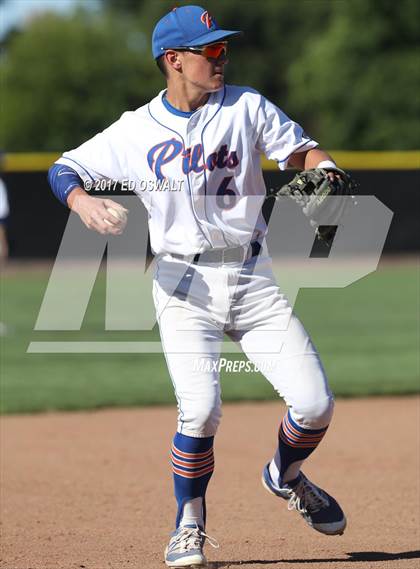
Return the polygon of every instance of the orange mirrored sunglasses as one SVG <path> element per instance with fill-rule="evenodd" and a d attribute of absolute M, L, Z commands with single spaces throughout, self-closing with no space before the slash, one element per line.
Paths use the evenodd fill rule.
<path fill-rule="evenodd" d="M 227 42 L 220 42 L 211 44 L 201 47 L 189 47 L 171 48 L 179 51 L 189 51 L 199 53 L 207 58 L 219 59 L 222 55 L 226 58 L 227 52 Z"/>

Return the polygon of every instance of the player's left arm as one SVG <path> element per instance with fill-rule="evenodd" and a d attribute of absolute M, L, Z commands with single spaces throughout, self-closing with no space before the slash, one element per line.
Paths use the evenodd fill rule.
<path fill-rule="evenodd" d="M 325 201 L 325 197 L 332 196 L 340 197 L 351 196 L 353 205 L 357 205 L 353 195 L 357 185 L 349 174 L 338 168 L 331 156 L 320 148 L 316 147 L 308 150 L 291 154 L 287 166 L 293 166 L 301 171 L 291 181 L 280 188 L 270 189 L 267 197 L 290 197 L 300 205 L 304 214 L 310 219 L 311 225 L 317 228 L 316 235 L 330 247 L 335 235 L 336 227 L 341 221 L 347 202 L 343 199 L 329 203 Z M 319 218 L 323 218 L 323 224 L 319 224 Z"/>
<path fill-rule="evenodd" d="M 340 178 L 341 176 L 340 171 L 331 156 L 325 151 L 317 147 L 303 152 L 296 152 L 289 157 L 288 164 L 289 165 L 299 170 L 307 170 L 317 168 L 323 168 L 328 170 L 328 176 L 332 181 L 336 178 Z"/>
<path fill-rule="evenodd" d="M 255 118 L 256 148 L 270 160 L 276 160 L 280 169 L 284 170 L 291 167 L 300 170 L 305 170 L 317 168 L 324 168 L 333 171 L 338 168 L 333 159 L 327 152 L 318 147 L 318 143 L 306 134 L 300 125 L 291 119 L 273 103 L 261 96 L 260 104 Z M 335 173 L 329 176 L 334 177 Z"/>
<path fill-rule="evenodd" d="M 299 170 L 304 170 L 316 168 L 323 162 L 328 162 L 335 165 L 333 158 L 325 151 L 317 147 L 301 152 L 297 152 L 293 154 L 289 157 L 288 164 L 289 165 Z"/>

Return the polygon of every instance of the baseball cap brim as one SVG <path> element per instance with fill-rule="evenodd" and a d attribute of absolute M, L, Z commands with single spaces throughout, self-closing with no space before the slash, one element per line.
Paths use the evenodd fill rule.
<path fill-rule="evenodd" d="M 242 31 L 222 30 L 214 30 L 190 41 L 185 43 L 181 46 L 168 46 L 164 49 L 168 49 L 176 47 L 197 47 L 228 39 L 228 38 L 233 37 L 239 35 L 243 33 Z"/>

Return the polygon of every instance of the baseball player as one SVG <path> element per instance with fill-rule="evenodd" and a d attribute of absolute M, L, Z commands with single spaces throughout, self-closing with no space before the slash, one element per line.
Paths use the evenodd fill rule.
<path fill-rule="evenodd" d="M 4 182 L 0 177 L 0 266 L 7 259 L 8 255 L 8 243 L 5 225 L 9 214 L 9 206 L 6 187 Z"/>
<path fill-rule="evenodd" d="M 3 269 L 7 261 L 9 254 L 9 247 L 7 235 L 7 223 L 10 212 L 7 190 L 6 186 L 2 178 L 0 178 L 0 270 Z M 0 320 L 0 336 L 5 336 L 8 332 L 8 327 L 4 322 Z M 0 171 L 2 170 L 3 164 L 3 155 L 0 151 Z"/>
<path fill-rule="evenodd" d="M 301 465 L 323 439 L 332 417 L 334 402 L 317 351 L 274 279 L 265 238 L 267 229 L 260 210 L 266 193 L 260 163 L 261 154 L 276 161 L 281 170 L 291 167 L 299 169 L 326 168 L 332 177 L 340 176 L 334 161 L 298 125 L 253 88 L 224 85 L 224 69 L 227 62 L 228 40 L 241 32 L 220 29 L 215 20 L 200 6 L 185 6 L 172 10 L 157 23 L 152 38 L 152 53 L 167 82 L 167 87 L 147 104 L 132 112 L 125 112 L 119 120 L 76 149 L 65 153 L 50 169 L 49 180 L 56 197 L 78 214 L 86 226 L 104 234 L 120 234 L 126 221 L 123 208 L 111 200 L 96 198 L 84 192 L 83 183 L 101 179 L 146 181 L 149 188 L 161 181 L 179 182 L 180 192 L 137 191 L 148 211 L 151 245 L 156 261 L 153 293 L 163 348 L 178 404 L 178 424 L 171 451 L 174 486 L 177 508 L 175 528 L 164 554 L 168 567 L 205 566 L 204 541 L 217 545 L 206 533 L 206 490 L 214 469 L 213 441 L 222 415 L 218 364 L 223 334 L 227 334 L 261 370 L 268 357 L 274 363 L 265 374 L 289 408 L 279 424 L 276 453 L 263 469 L 263 485 L 272 495 L 288 500 L 288 507 L 297 511 L 313 529 L 328 535 L 343 534 L 347 521 L 337 501 L 302 474 Z"/>
<path fill-rule="evenodd" d="M 7 259 L 9 252 L 8 241 L 7 236 L 6 225 L 10 212 L 8 196 L 6 185 L 0 176 L 0 268 Z M 3 170 L 4 162 L 4 155 L 2 151 L 0 151 L 0 172 L 4 171 Z"/>

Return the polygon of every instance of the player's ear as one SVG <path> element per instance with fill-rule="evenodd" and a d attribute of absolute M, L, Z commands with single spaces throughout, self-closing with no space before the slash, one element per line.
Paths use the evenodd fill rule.
<path fill-rule="evenodd" d="M 171 50 L 167 50 L 165 53 L 165 58 L 167 65 L 168 66 L 178 71 L 182 69 L 182 64 L 180 59 L 180 55 L 177 51 Z"/>

